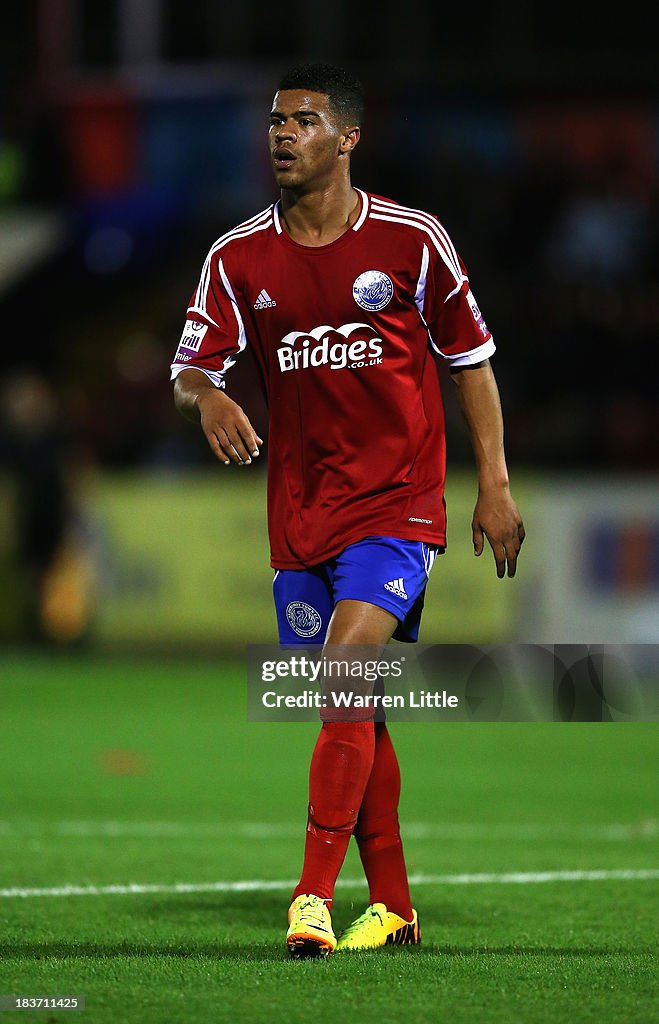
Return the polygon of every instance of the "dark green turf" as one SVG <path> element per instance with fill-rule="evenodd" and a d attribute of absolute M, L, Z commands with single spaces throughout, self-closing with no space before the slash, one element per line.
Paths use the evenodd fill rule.
<path fill-rule="evenodd" d="M 0 899 L 0 993 L 84 993 L 88 1008 L 84 1013 L 7 1014 L 6 1020 L 115 1022 L 224 1021 L 387 1021 L 602 1023 L 639 1024 L 656 1020 L 654 964 L 659 887 L 658 881 L 600 882 L 581 881 L 526 885 L 419 886 L 413 894 L 425 930 L 422 947 L 337 957 L 325 963 L 291 963 L 282 948 L 289 891 L 55 897 Z M 1 735 L 0 760 L 0 888 L 291 879 L 300 871 L 308 764 L 316 726 L 247 724 L 241 665 L 19 657 L 0 662 Z M 400 724 L 392 728 L 404 774 L 402 818 L 411 825 L 406 847 L 410 871 L 425 874 L 657 868 L 656 725 L 458 724 Z M 337 889 L 334 920 L 339 928 L 364 908 L 366 889 Z M 359 878 L 360 862 L 351 849 L 342 877 Z M 99 831 L 99 823 L 118 822 L 125 832 L 114 836 Z M 131 765 L 135 774 L 112 774 L 118 763 Z M 259 826 L 276 826 L 278 835 L 258 835 Z M 159 834 L 140 833 L 159 822 Z"/>

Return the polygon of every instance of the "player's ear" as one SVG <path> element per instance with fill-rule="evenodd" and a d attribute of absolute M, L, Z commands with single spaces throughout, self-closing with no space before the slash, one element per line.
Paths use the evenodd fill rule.
<path fill-rule="evenodd" d="M 357 126 L 345 129 L 340 138 L 339 148 L 341 153 L 350 153 L 355 147 L 359 141 L 360 137 L 360 128 Z"/>

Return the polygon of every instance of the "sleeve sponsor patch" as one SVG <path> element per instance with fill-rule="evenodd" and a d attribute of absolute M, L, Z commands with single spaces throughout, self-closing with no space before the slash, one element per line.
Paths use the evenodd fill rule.
<path fill-rule="evenodd" d="M 473 293 L 470 288 L 466 295 L 467 302 L 470 308 L 474 318 L 480 330 L 484 337 L 487 337 L 490 333 L 475 299 Z"/>
<path fill-rule="evenodd" d="M 209 327 L 198 320 L 186 320 L 174 361 L 185 361 L 189 360 L 191 355 L 198 352 L 204 337 Z"/>

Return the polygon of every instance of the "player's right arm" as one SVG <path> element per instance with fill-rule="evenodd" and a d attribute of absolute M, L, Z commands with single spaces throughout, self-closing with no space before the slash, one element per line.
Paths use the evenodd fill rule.
<path fill-rule="evenodd" d="M 198 286 L 188 306 L 186 323 L 171 368 L 176 408 L 187 418 L 200 424 L 213 453 L 224 464 L 248 465 L 258 454 L 262 439 L 256 434 L 244 410 L 225 393 L 225 375 L 248 345 L 245 327 L 237 297 L 240 276 L 239 263 L 216 245 L 212 247 L 204 264 Z"/>
<path fill-rule="evenodd" d="M 175 378 L 174 397 L 176 407 L 181 414 L 192 421 L 200 424 L 211 449 L 217 458 L 228 466 L 232 461 L 239 465 L 251 463 L 251 459 L 258 456 L 262 439 L 257 435 L 248 418 L 240 406 L 214 385 L 204 372 L 193 367 L 187 367 Z"/>

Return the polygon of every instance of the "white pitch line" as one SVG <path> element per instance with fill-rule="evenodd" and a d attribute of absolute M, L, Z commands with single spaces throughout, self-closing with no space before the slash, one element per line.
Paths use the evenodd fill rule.
<path fill-rule="evenodd" d="M 198 883 L 148 884 L 131 883 L 122 885 L 88 886 L 69 885 L 50 888 L 12 888 L 0 889 L 0 898 L 13 898 L 167 894 L 247 892 L 260 892 L 292 889 L 298 882 L 294 879 L 284 880 L 244 880 Z M 599 881 L 636 881 L 659 880 L 659 869 L 648 869 L 624 870 L 577 870 L 519 873 L 483 873 L 444 875 L 412 875 L 408 880 L 413 886 L 433 885 L 540 884 L 556 882 Z M 366 885 L 363 879 L 338 879 L 337 888 L 358 888 Z"/>
<path fill-rule="evenodd" d="M 305 827 L 300 823 L 226 822 L 191 822 L 91 820 L 76 820 L 51 822 L 0 820 L 0 837 L 125 838 L 166 839 L 209 838 L 218 839 L 284 839 L 299 838 Z M 513 824 L 495 823 L 446 823 L 411 822 L 403 823 L 404 838 L 417 840 L 529 841 L 562 840 L 617 842 L 629 842 L 653 839 L 659 836 L 659 823 L 653 817 L 630 823 L 612 823 L 597 825 L 526 823 Z"/>

